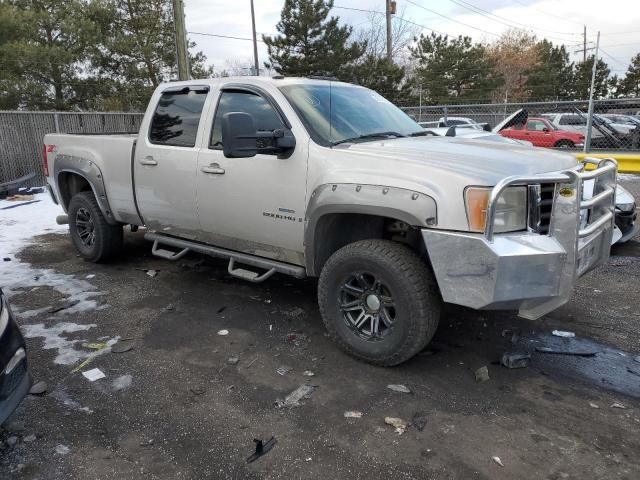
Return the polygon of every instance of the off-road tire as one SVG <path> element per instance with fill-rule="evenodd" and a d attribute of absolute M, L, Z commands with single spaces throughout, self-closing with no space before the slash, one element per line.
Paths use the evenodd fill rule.
<path fill-rule="evenodd" d="M 573 142 L 569 140 L 558 140 L 554 145 L 555 148 L 574 148 L 575 146 L 574 142 Z"/>
<path fill-rule="evenodd" d="M 123 242 L 123 229 L 121 225 L 113 225 L 108 223 L 99 207 L 95 198 L 92 192 L 84 191 L 73 196 L 70 202 L 68 210 L 69 226 L 70 234 L 73 242 L 81 257 L 91 262 L 98 263 L 102 263 L 114 258 L 121 250 Z M 94 236 L 93 242 L 90 246 L 82 241 L 79 231 L 83 229 L 77 225 L 79 211 L 89 213 L 92 224 Z"/>
<path fill-rule="evenodd" d="M 411 358 L 423 349 L 433 337 L 438 325 L 442 302 L 435 280 L 427 264 L 405 245 L 386 240 L 364 240 L 347 245 L 334 253 L 323 266 L 318 285 L 318 301 L 323 321 L 330 335 L 342 350 L 355 357 L 378 366 L 395 366 Z M 345 282 L 359 272 L 367 272 L 379 279 L 387 286 L 395 305 L 395 319 L 387 336 L 375 341 L 361 337 L 354 327 L 345 317 L 341 305 Z"/>

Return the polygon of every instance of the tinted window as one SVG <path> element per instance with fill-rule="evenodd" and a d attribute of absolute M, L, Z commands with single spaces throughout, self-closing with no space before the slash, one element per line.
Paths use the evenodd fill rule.
<path fill-rule="evenodd" d="M 224 91 L 221 95 L 216 110 L 210 143 L 210 147 L 215 148 L 222 148 L 222 140 L 221 127 L 223 115 L 230 112 L 242 112 L 251 114 L 254 120 L 257 131 L 269 131 L 285 128 L 278 114 L 273 108 L 269 102 L 261 96 L 249 92 L 239 91 Z M 266 138 L 258 138 L 258 148 L 261 153 L 276 153 L 274 146 L 274 140 Z"/>
<path fill-rule="evenodd" d="M 542 121 L 532 120 L 527 123 L 527 130 L 532 131 L 543 131 L 543 129 L 547 127 L 546 126 Z"/>
<path fill-rule="evenodd" d="M 459 120 L 447 120 L 448 126 L 469 125 L 469 123 L 465 121 Z"/>
<path fill-rule="evenodd" d="M 577 115 L 565 115 L 567 116 L 562 116 L 559 123 L 562 125 L 586 125 L 586 119 L 581 118 Z"/>
<path fill-rule="evenodd" d="M 149 137 L 152 143 L 166 145 L 190 147 L 195 146 L 197 132 L 203 106 L 207 95 L 207 91 L 192 91 L 184 91 L 163 93 L 159 101 L 152 119 Z"/>

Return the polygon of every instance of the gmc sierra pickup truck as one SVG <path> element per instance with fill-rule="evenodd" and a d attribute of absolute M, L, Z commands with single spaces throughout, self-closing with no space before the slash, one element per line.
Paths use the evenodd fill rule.
<path fill-rule="evenodd" d="M 607 260 L 612 236 L 616 165 L 613 160 L 588 160 L 596 169 L 589 171 L 567 154 L 470 139 L 428 136 L 423 128 L 378 93 L 362 87 L 320 78 L 248 77 L 200 80 L 162 84 L 154 93 L 137 134 L 86 135 L 50 134 L 44 138 L 43 159 L 50 192 L 67 214 L 71 238 L 83 258 L 97 263 L 116 256 L 122 245 L 123 226 L 146 226 L 153 254 L 175 261 L 190 251 L 229 259 L 229 275 L 258 283 L 277 272 L 297 277 L 318 276 L 318 302 L 325 326 L 341 348 L 360 359 L 384 366 L 399 364 L 423 349 L 436 331 L 443 301 L 479 309 L 514 309 L 524 318 L 536 319 L 568 301 L 576 279 Z M 591 198 L 582 198 L 582 182 L 593 179 L 595 184 Z"/>

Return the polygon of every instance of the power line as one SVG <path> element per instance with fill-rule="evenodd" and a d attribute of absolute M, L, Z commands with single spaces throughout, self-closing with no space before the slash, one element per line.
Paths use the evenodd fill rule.
<path fill-rule="evenodd" d="M 517 3 L 525 7 L 530 8 L 541 13 L 548 15 L 566 22 L 569 22 L 578 25 L 583 26 L 583 24 L 578 22 L 573 21 L 567 18 L 563 17 L 535 8 L 530 5 L 525 4 L 518 0 L 513 0 Z"/>
<path fill-rule="evenodd" d="M 437 15 L 455 23 L 461 24 L 466 27 L 474 29 L 495 37 L 499 37 L 499 35 L 495 33 L 470 25 L 447 16 L 438 12 L 425 7 L 410 0 L 405 0 L 409 3 L 417 7 L 429 12 Z"/>

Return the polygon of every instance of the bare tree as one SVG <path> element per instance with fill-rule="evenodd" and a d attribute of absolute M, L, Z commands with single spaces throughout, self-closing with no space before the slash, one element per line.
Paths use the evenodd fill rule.
<path fill-rule="evenodd" d="M 409 47 L 415 40 L 421 31 L 421 28 L 405 17 L 405 8 L 399 14 L 395 15 L 392 21 L 392 57 L 396 63 L 403 64 L 408 63 L 410 56 Z M 356 42 L 362 42 L 366 41 L 367 45 L 365 55 L 371 55 L 377 57 L 381 57 L 386 55 L 386 25 L 385 16 L 378 13 L 371 12 L 368 16 L 368 19 L 364 26 L 357 28 L 355 38 Z"/>

